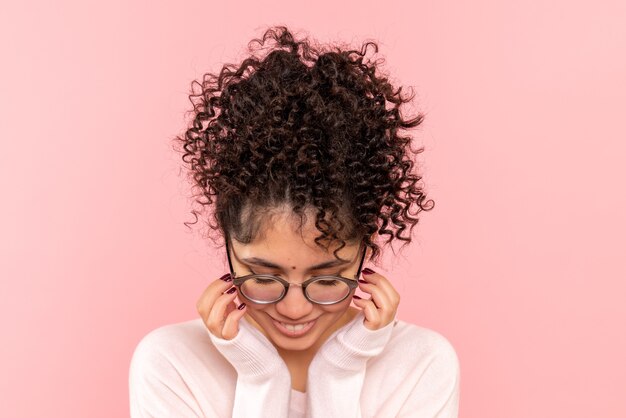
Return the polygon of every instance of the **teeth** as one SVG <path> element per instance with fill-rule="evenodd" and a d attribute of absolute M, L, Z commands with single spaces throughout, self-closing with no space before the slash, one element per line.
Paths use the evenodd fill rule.
<path fill-rule="evenodd" d="M 295 325 L 292 325 L 281 323 L 284 327 L 291 331 L 297 331 L 302 329 L 310 323 L 308 323 Z"/>

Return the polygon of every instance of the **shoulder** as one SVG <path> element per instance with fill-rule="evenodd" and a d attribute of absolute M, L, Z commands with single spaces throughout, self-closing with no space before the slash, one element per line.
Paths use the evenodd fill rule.
<path fill-rule="evenodd" d="M 236 373 L 232 367 L 217 351 L 212 344 L 204 323 L 199 319 L 160 326 L 150 331 L 141 338 L 135 348 L 130 362 L 129 375 L 129 385 L 132 416 L 227 416 L 232 406 L 229 402 L 235 393 Z"/>
<path fill-rule="evenodd" d="M 396 319 L 391 337 L 386 348 L 396 351 L 404 351 L 409 353 L 413 358 L 425 360 L 437 358 L 439 362 L 447 364 L 453 368 L 458 368 L 459 364 L 459 360 L 455 349 L 451 342 L 442 334 L 432 329 L 410 323 L 402 320 Z"/>
<path fill-rule="evenodd" d="M 437 385 L 450 387 L 457 385 L 460 377 L 460 362 L 455 349 L 451 342 L 442 334 L 432 329 L 396 319 L 391 336 L 382 353 L 372 360 L 368 368 L 372 374 L 397 378 L 399 383 L 404 380 L 407 384 L 410 380 L 415 384 L 419 382 L 428 386 Z"/>
<path fill-rule="evenodd" d="M 137 344 L 132 355 L 131 364 L 131 370 L 135 369 L 150 373 L 161 373 L 169 369 L 174 369 L 178 372 L 184 372 L 190 370 L 205 370 L 214 369 L 222 374 L 226 374 L 234 372 L 229 364 L 215 348 L 211 341 L 206 328 L 201 318 L 159 326 L 143 336 Z"/>
<path fill-rule="evenodd" d="M 432 381 L 438 381 L 440 385 L 450 387 L 458 385 L 460 377 L 460 360 L 454 347 L 448 338 L 438 331 L 401 320 L 396 320 L 393 333 L 387 346 L 387 360 L 395 359 L 416 377 L 426 378 Z"/>
<path fill-rule="evenodd" d="M 174 323 L 162 325 L 153 329 L 143 336 L 138 345 L 155 343 L 168 344 L 181 340 L 202 341 L 206 341 L 208 331 L 202 322 L 201 318 L 195 318 L 195 319 Z"/>
<path fill-rule="evenodd" d="M 151 356 L 160 355 L 167 356 L 172 354 L 177 351 L 186 350 L 202 349 L 211 344 L 205 327 L 204 328 L 200 318 L 192 320 L 159 326 L 158 328 L 153 329 L 143 336 L 135 347 L 134 356 Z"/>
<path fill-rule="evenodd" d="M 366 380 L 363 390 L 367 411 L 375 411 L 372 416 L 436 416 L 455 417 L 458 406 L 460 378 L 460 363 L 455 349 L 447 337 L 434 330 L 396 319 L 391 336 L 382 353 L 368 362 L 366 373 Z"/>

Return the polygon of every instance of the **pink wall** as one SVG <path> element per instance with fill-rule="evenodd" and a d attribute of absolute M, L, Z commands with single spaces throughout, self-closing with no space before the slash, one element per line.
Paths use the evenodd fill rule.
<path fill-rule="evenodd" d="M 2 73 L 0 80 L 0 183 L 1 279 L 0 415 L 4 417 L 119 417 L 128 415 L 128 364 L 137 340 L 156 326 L 196 318 L 195 303 L 206 284 L 226 271 L 225 259 L 196 233 L 190 235 L 182 223 L 190 220 L 187 185 L 178 174 L 179 156 L 171 150 L 169 140 L 183 129 L 183 113 L 190 108 L 186 95 L 191 80 L 237 59 L 249 40 L 260 35 L 266 25 L 285 24 L 323 41 L 343 40 L 358 45 L 368 37 L 379 41 L 387 68 L 398 83 L 416 88 L 416 106 L 428 114 L 422 130 L 414 134 L 423 146 L 424 178 L 437 208 L 423 216 L 413 244 L 394 260 L 389 249 L 381 269 L 403 294 L 399 317 L 443 333 L 457 349 L 462 369 L 460 416 L 464 418 L 626 417 L 626 303 L 624 157 L 626 153 L 626 3 L 622 1 L 440 2 L 320 2 L 314 7 L 288 1 L 281 4 L 194 2 L 63 1 L 11 2 L 0 10 Z"/>

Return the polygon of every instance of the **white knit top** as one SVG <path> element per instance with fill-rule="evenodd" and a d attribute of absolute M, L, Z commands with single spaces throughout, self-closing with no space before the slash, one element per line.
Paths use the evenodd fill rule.
<path fill-rule="evenodd" d="M 364 315 L 361 310 L 351 321 L 333 333 L 318 351 L 310 365 L 305 393 L 292 389 L 289 371 L 273 345 L 258 329 L 242 318 L 237 336 L 229 341 L 212 336 L 200 318 L 159 327 L 146 334 L 135 348 L 130 365 L 129 380 L 131 418 L 193 417 L 278 418 L 328 418 L 332 417 L 351 418 L 376 417 L 456 418 L 458 414 L 460 374 L 459 360 L 453 347 L 447 339 L 435 331 L 396 319 L 384 328 L 373 331 L 363 326 Z"/>

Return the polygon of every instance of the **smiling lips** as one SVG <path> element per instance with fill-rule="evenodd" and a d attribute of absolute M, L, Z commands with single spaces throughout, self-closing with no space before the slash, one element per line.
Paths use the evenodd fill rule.
<path fill-rule="evenodd" d="M 316 321 L 317 320 L 313 320 L 302 324 L 292 325 L 287 324 L 277 321 L 272 318 L 272 321 L 278 330 L 284 334 L 293 337 L 304 335 L 306 333 L 315 325 Z"/>

